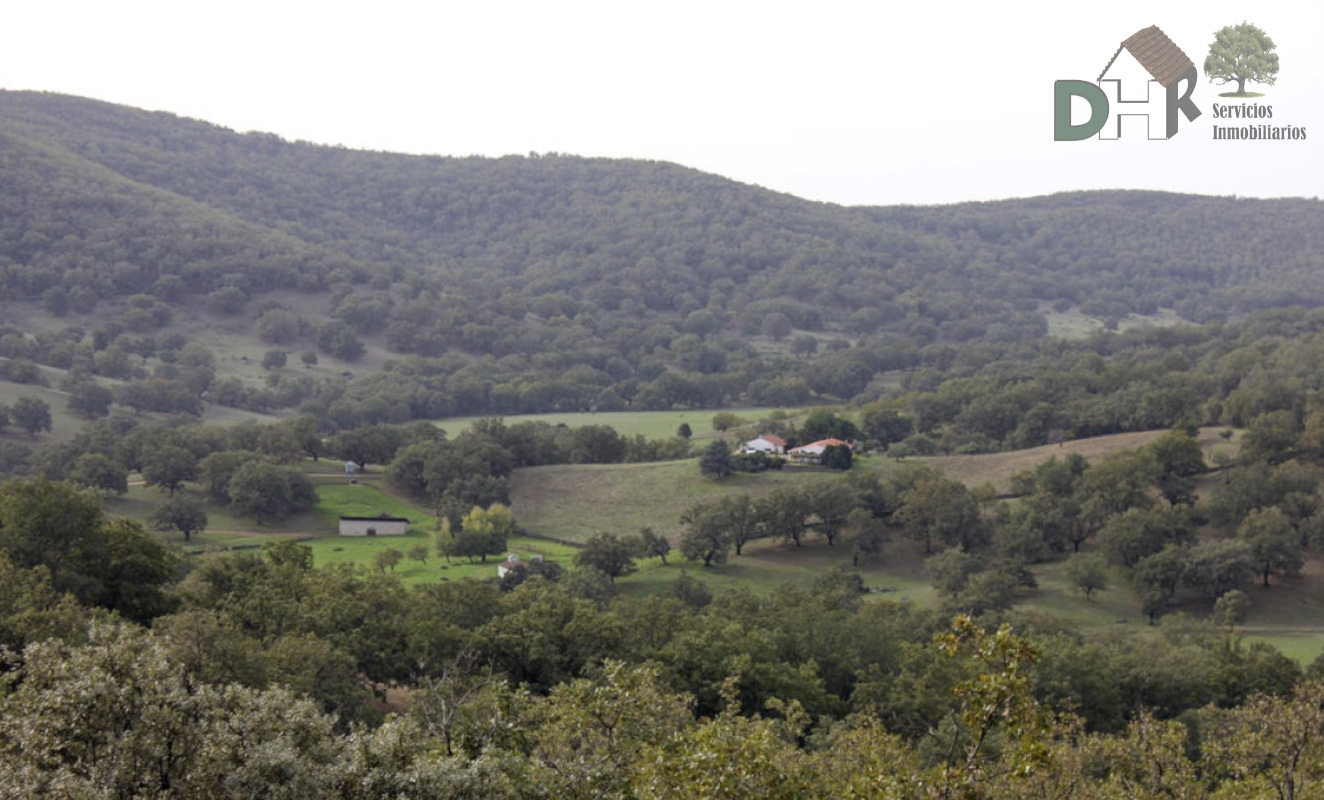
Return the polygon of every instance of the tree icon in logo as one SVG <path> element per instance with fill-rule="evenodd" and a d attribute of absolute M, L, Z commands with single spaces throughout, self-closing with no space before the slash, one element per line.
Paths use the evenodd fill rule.
<path fill-rule="evenodd" d="M 1225 27 L 1215 33 L 1216 38 L 1203 65 L 1204 74 L 1219 85 L 1237 81 L 1237 92 L 1219 94 L 1225 97 L 1259 97 L 1263 93 L 1245 92 L 1245 82 L 1250 81 L 1267 85 L 1274 85 L 1279 68 L 1279 60 L 1274 43 L 1264 31 L 1246 21 L 1238 25 Z"/>

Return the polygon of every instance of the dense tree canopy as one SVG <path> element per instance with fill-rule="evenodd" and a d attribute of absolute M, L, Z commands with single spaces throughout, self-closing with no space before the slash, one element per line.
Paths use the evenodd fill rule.
<path fill-rule="evenodd" d="M 210 402 L 261 411 L 299 409 L 340 428 L 464 414 L 801 404 L 812 399 L 876 401 L 895 384 L 886 373 L 908 372 L 903 389 L 917 396 L 860 419 L 866 436 L 908 452 L 993 449 L 1216 417 L 1238 424 L 1254 403 L 1284 407 L 1272 392 L 1237 385 L 1251 367 L 1238 330 L 1216 324 L 1260 310 L 1324 303 L 1319 201 L 1204 198 L 1140 192 L 1102 192 L 934 208 L 841 208 L 798 200 L 664 163 L 568 157 L 426 158 L 318 147 L 60 95 L 0 93 L 0 153 L 6 158 L 0 248 L 0 300 L 39 305 L 69 327 L 36 335 L 0 325 L 0 369 L 31 374 L 30 364 L 88 370 L 69 403 L 81 415 L 105 414 L 112 379 L 115 402 L 143 411 L 201 413 Z M 244 319 L 256 346 L 301 353 L 307 370 L 274 369 L 258 384 L 205 357 L 174 328 L 207 309 Z M 1161 307 L 1209 329 L 1149 332 L 1066 347 L 1046 336 L 1052 316 L 1078 312 L 1117 326 L 1131 314 L 1152 315 Z M 398 356 L 370 376 L 344 368 L 371 353 Z M 111 321 L 86 316 L 110 302 L 125 309 Z M 297 306 L 274 294 L 288 289 L 317 299 Z M 1204 405 L 1216 393 L 1224 407 Z"/>

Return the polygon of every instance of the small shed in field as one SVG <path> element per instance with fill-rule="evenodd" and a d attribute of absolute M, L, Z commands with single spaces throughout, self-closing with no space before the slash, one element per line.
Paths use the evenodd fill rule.
<path fill-rule="evenodd" d="M 404 535 L 408 533 L 410 522 L 407 518 L 395 517 L 387 515 L 374 517 L 343 516 L 339 518 L 339 536 L 351 536 Z"/>
<path fill-rule="evenodd" d="M 498 565 L 497 570 L 498 578 L 504 578 L 506 574 L 521 565 L 519 557 L 514 553 L 510 553 L 507 557 L 505 562 Z"/>

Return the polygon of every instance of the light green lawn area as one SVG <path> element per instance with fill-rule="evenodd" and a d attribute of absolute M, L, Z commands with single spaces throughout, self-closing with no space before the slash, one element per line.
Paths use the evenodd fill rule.
<path fill-rule="evenodd" d="M 1047 312 L 1044 315 L 1048 324 L 1048 336 L 1070 339 L 1083 339 L 1094 333 L 1104 329 L 1103 320 L 1073 310 L 1064 312 Z"/>
<path fill-rule="evenodd" d="M 319 500 L 317 511 L 326 518 L 330 532 L 336 532 L 338 518 L 342 516 L 373 516 L 386 515 L 406 518 L 411 521 L 411 526 L 427 527 L 430 531 L 435 524 L 435 517 L 404 501 L 384 492 L 378 486 L 361 482 L 353 485 L 340 484 L 326 484 L 315 487 Z"/>
<path fill-rule="evenodd" d="M 313 549 L 315 566 L 348 562 L 360 565 L 367 569 L 374 569 L 373 560 L 378 552 L 392 546 L 405 557 L 391 574 L 408 585 L 466 578 L 484 579 L 497 577 L 497 566 L 504 560 L 504 556 L 489 557 L 486 563 L 457 559 L 448 564 L 445 559 L 437 556 L 431 545 L 430 532 L 412 526 L 406 536 L 349 537 L 329 537 L 310 540 L 305 543 Z M 541 555 L 545 560 L 558 562 L 569 568 L 576 548 L 527 537 L 513 537 L 508 542 L 507 550 L 526 561 L 535 555 Z M 409 549 L 417 546 L 427 547 L 430 555 L 425 563 L 408 558 Z"/>
<path fill-rule="evenodd" d="M 517 415 L 502 417 L 508 425 L 528 421 L 543 421 L 553 425 L 563 424 L 572 427 L 588 425 L 609 425 L 622 435 L 633 437 L 640 433 L 650 439 L 662 439 L 674 436 L 682 423 L 689 424 L 695 438 L 720 436 L 712 427 L 713 416 L 720 413 L 731 413 L 751 423 L 770 415 L 777 409 L 754 407 L 743 408 L 694 410 L 595 412 L 575 412 Z M 452 437 L 462 432 L 484 416 L 465 416 L 436 420 L 435 424 L 444 429 Z M 787 413 L 793 416 L 808 412 L 791 408 Z"/>
<path fill-rule="evenodd" d="M 435 554 L 431 535 L 437 525 L 435 517 L 368 484 L 353 485 L 325 485 L 317 487 L 319 502 L 317 509 L 333 532 L 339 516 L 376 516 L 382 514 L 407 518 L 412 522 L 409 532 L 403 536 L 343 537 L 333 534 L 310 540 L 306 543 L 312 548 L 316 565 L 350 562 L 374 569 L 373 560 L 378 552 L 392 546 L 406 556 L 392 573 L 407 585 L 470 577 L 482 579 L 496 576 L 496 568 L 505 556 L 489 557 L 486 563 L 457 559 L 448 564 L 445 559 Z M 514 537 L 508 541 L 508 551 L 527 561 L 533 554 L 569 566 L 576 548 L 527 537 Z M 407 553 L 417 545 L 428 548 L 429 556 L 425 563 L 410 559 Z"/>
<path fill-rule="evenodd" d="M 1324 652 L 1324 560 L 1313 558 L 1308 560 L 1298 576 L 1289 578 L 1272 577 L 1268 588 L 1258 583 L 1245 591 L 1251 602 L 1246 623 L 1240 628 L 1249 641 L 1267 641 L 1286 654 L 1307 665 Z"/>
<path fill-rule="evenodd" d="M 1245 636 L 1243 641 L 1247 643 L 1264 642 L 1274 647 L 1286 656 L 1298 662 L 1303 666 L 1308 666 L 1324 654 L 1324 631 L 1309 633 L 1266 635 L 1250 634 Z"/>

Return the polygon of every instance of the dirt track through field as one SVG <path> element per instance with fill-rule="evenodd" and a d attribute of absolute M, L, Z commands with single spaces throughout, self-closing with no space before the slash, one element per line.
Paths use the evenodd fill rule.
<path fill-rule="evenodd" d="M 261 538 L 316 538 L 315 534 L 308 532 L 283 532 L 240 530 L 208 528 L 204 533 L 213 534 L 222 534 Z"/>

